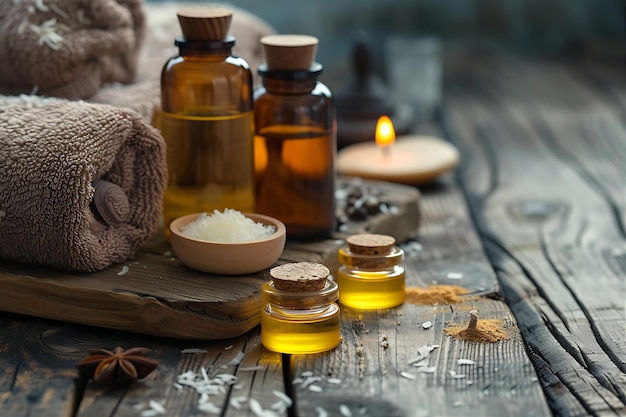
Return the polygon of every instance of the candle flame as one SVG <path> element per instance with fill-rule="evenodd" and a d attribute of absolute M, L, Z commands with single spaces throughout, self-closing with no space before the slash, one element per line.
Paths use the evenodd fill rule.
<path fill-rule="evenodd" d="M 384 115 L 378 119 L 376 127 L 375 138 L 376 144 L 380 147 L 386 147 L 392 145 L 394 142 L 396 137 L 394 128 L 392 123 L 389 117 Z"/>

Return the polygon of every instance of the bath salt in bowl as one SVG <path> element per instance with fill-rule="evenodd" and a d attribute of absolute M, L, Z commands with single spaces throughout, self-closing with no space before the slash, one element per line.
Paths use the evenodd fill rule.
<path fill-rule="evenodd" d="M 203 272 L 226 275 L 235 275 L 255 273 L 272 266 L 282 254 L 286 239 L 286 229 L 284 224 L 278 220 L 264 215 L 249 213 L 243 213 L 227 208 L 224 212 L 215 211 L 211 214 L 199 213 L 179 217 L 170 224 L 170 236 L 172 247 L 176 255 L 185 265 Z"/>

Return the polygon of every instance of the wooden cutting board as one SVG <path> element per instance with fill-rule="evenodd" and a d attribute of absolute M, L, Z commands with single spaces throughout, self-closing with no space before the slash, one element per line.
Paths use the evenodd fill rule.
<path fill-rule="evenodd" d="M 121 264 L 116 264 L 105 270 L 89 274 L 73 273 L 36 265 L 5 261 L 0 262 L 0 310 L 45 318 L 166 337 L 193 339 L 224 339 L 238 336 L 250 330 L 260 322 L 260 293 L 262 284 L 268 277 L 268 271 L 246 276 L 218 276 L 195 271 L 183 265 L 173 254 L 171 247 L 160 234 L 142 248 L 133 259 Z M 419 220 L 419 193 L 416 188 L 397 184 L 363 180 L 364 185 L 374 190 L 394 208 L 389 213 L 372 216 L 363 221 L 349 221 L 332 239 L 306 243 L 288 242 L 278 263 L 308 261 L 324 263 L 333 271 L 338 267 L 337 252 L 346 236 L 364 232 L 390 234 L 401 243 L 417 231 Z M 337 182 L 339 191 L 352 183 L 353 179 L 343 178 Z M 338 207 L 345 203 L 338 197 Z"/>

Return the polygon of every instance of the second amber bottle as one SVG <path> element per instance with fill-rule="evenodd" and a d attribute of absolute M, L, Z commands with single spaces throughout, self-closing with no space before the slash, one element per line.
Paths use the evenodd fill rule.
<path fill-rule="evenodd" d="M 288 239 L 309 239 L 330 235 L 335 225 L 335 205 L 334 201 L 336 140 L 335 125 L 335 111 L 331 92 L 318 78 L 322 71 L 322 65 L 314 61 L 318 41 L 315 37 L 304 35 L 270 35 L 261 39 L 266 55 L 267 63 L 258 68 L 262 83 L 254 92 L 256 144 L 255 151 L 257 182 L 257 212 L 281 219 L 286 226 Z"/>

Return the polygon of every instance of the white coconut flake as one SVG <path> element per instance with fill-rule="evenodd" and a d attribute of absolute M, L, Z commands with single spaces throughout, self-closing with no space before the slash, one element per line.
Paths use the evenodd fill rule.
<path fill-rule="evenodd" d="M 431 321 L 427 321 L 423 323 L 422 326 L 425 329 L 427 329 L 433 326 L 433 323 Z"/>
<path fill-rule="evenodd" d="M 318 376 L 309 376 L 303 381 L 301 385 L 302 389 L 306 389 L 313 383 L 321 381 L 322 378 Z"/>
<path fill-rule="evenodd" d="M 452 279 L 458 280 L 463 278 L 463 274 L 458 272 L 448 272 L 447 274 L 447 278 Z"/>
<path fill-rule="evenodd" d="M 126 275 L 129 271 L 130 270 L 129 266 L 125 265 L 124 265 L 121 270 L 117 274 L 118 276 L 122 276 Z"/>
<path fill-rule="evenodd" d="M 413 380 L 417 377 L 415 376 L 417 375 L 409 373 L 405 371 L 403 371 L 399 373 L 401 376 L 407 379 Z"/>
<path fill-rule="evenodd" d="M 326 381 L 331 384 L 341 384 L 342 380 L 338 378 L 330 378 Z"/>
<path fill-rule="evenodd" d="M 315 412 L 317 413 L 317 417 L 328 417 L 328 412 L 323 408 L 319 406 L 317 407 L 315 407 Z"/>
<path fill-rule="evenodd" d="M 140 414 L 141 417 L 153 417 L 158 415 L 156 414 L 159 414 L 156 410 L 152 409 L 145 409 L 147 410 L 143 410 Z"/>
<path fill-rule="evenodd" d="M 318 385 L 313 384 L 309 386 L 308 389 L 313 392 L 322 392 L 322 387 Z"/>
<path fill-rule="evenodd" d="M 220 414 L 222 410 L 221 409 L 221 408 L 210 402 L 206 402 L 198 405 L 198 410 L 208 413 L 213 414 Z"/>
<path fill-rule="evenodd" d="M 243 396 L 239 396 L 237 397 L 232 397 L 229 402 L 229 403 L 233 408 L 237 409 L 241 409 L 242 407 L 242 403 L 244 403 L 247 399 L 248 398 Z"/>
<path fill-rule="evenodd" d="M 348 406 L 344 404 L 340 404 L 342 405 L 339 405 L 339 410 L 342 416 L 347 417 L 352 417 L 352 413 Z"/>
<path fill-rule="evenodd" d="M 231 345 L 226 346 L 224 349 L 226 351 L 231 349 L 235 346 L 231 344 Z"/>
<path fill-rule="evenodd" d="M 226 364 L 228 365 L 239 365 L 244 356 L 244 353 L 241 351 L 239 351 L 235 357 L 231 361 Z"/>
<path fill-rule="evenodd" d="M 240 367 L 239 366 L 238 371 L 257 371 L 265 369 L 263 366 L 259 365 L 257 366 Z"/>
<path fill-rule="evenodd" d="M 257 400 L 251 398 L 249 401 L 250 408 L 253 413 L 258 417 L 279 417 L 279 414 L 278 414 L 272 410 L 268 409 L 263 409 L 263 408 Z"/>
<path fill-rule="evenodd" d="M 415 369 L 417 373 L 433 373 L 436 371 L 436 367 L 419 367 Z"/>
<path fill-rule="evenodd" d="M 457 365 L 471 365 L 475 364 L 475 361 L 468 359 L 458 359 L 457 361 Z"/>
<path fill-rule="evenodd" d="M 408 363 L 411 364 L 422 361 L 423 360 L 429 356 L 430 352 L 439 347 L 439 345 L 425 345 L 418 348 L 417 357 L 410 359 Z"/>
<path fill-rule="evenodd" d="M 284 393 L 277 390 L 273 390 L 273 395 L 274 395 L 283 401 L 287 406 L 288 407 L 290 407 L 293 403 L 292 399 L 287 395 Z"/>
<path fill-rule="evenodd" d="M 161 414 L 165 414 L 166 413 L 166 409 L 161 404 L 156 401 L 152 400 L 149 400 L 149 404 L 150 408 L 156 411 Z"/>

